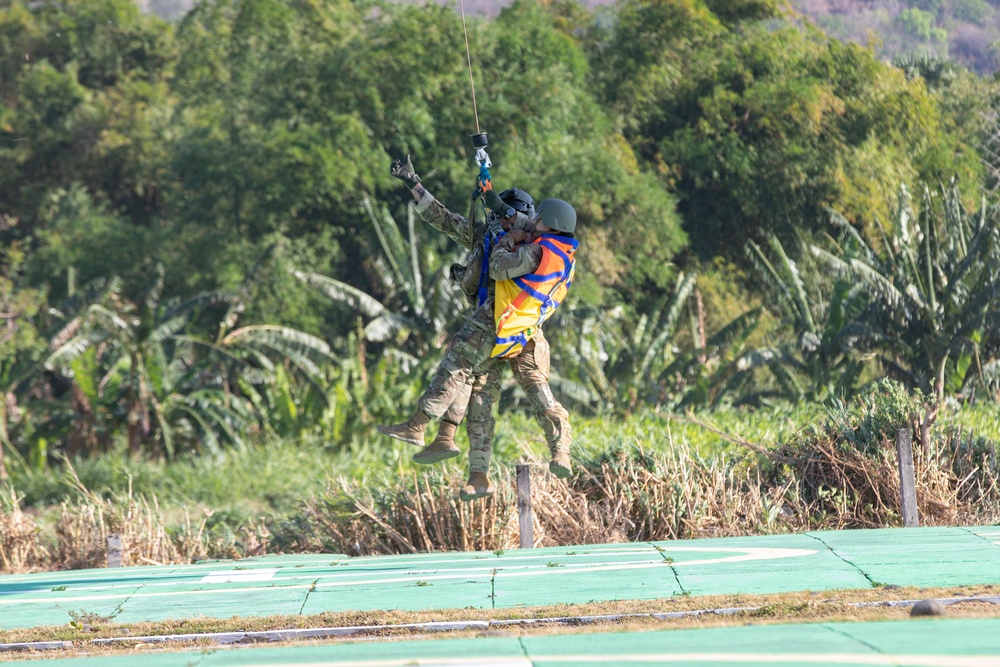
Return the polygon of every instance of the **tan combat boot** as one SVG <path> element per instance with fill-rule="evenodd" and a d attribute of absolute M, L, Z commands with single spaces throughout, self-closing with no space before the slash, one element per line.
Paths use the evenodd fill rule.
<path fill-rule="evenodd" d="M 467 502 L 476 499 L 492 495 L 494 492 L 494 488 L 489 481 L 487 473 L 481 472 L 471 472 L 467 484 L 460 490 L 459 495 L 460 499 Z"/>
<path fill-rule="evenodd" d="M 413 456 L 413 461 L 420 464 L 432 464 L 459 456 L 460 450 L 454 442 L 455 435 L 458 425 L 448 421 L 442 420 L 437 435 L 433 441 Z"/>
<path fill-rule="evenodd" d="M 570 477 L 572 473 L 570 458 L 568 450 L 562 450 L 554 453 L 549 465 L 549 469 L 552 474 L 558 478 L 565 479 Z"/>
<path fill-rule="evenodd" d="M 418 408 L 411 417 L 405 422 L 391 426 L 379 425 L 377 427 L 378 432 L 398 440 L 419 446 L 424 446 L 424 432 L 426 425 L 430 422 L 430 417 Z"/>

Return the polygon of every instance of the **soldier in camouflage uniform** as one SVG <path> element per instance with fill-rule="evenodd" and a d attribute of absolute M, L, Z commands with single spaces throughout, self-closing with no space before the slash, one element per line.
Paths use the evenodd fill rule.
<path fill-rule="evenodd" d="M 448 210 L 423 187 L 407 156 L 406 160 L 393 162 L 390 173 L 410 185 L 421 218 L 472 252 L 469 264 L 452 266 L 452 275 L 473 304 L 483 303 L 467 318 L 467 325 L 451 340 L 433 381 L 418 403 L 419 408 L 407 422 L 393 426 L 379 426 L 380 432 L 413 444 L 424 445 L 423 430 L 431 419 L 441 419 L 437 438 L 413 457 L 418 463 L 432 463 L 457 456 L 460 452 L 454 442 L 454 434 L 466 411 L 468 415 L 467 431 L 470 442 L 469 466 L 471 478 L 460 494 L 465 501 L 493 493 L 488 477 L 495 423 L 492 407 L 499 395 L 501 365 L 488 359 L 494 343 L 495 327 L 493 307 L 494 284 L 483 265 L 488 231 L 486 224 L 473 222 Z M 548 384 L 549 345 L 539 330 L 521 354 L 509 360 L 516 379 L 531 401 L 554 456 L 549 469 L 560 478 L 571 474 L 569 454 L 570 431 L 567 412 L 554 398 Z M 525 239 L 527 230 L 533 228 L 533 202 L 527 194 L 513 188 L 498 196 L 490 190 L 487 194 L 493 207 L 503 213 L 506 224 L 521 230 Z"/>

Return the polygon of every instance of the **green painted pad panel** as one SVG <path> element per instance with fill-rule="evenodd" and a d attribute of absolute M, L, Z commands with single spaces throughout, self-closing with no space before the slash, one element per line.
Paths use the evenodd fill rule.
<path fill-rule="evenodd" d="M 65 626 L 74 621 L 85 623 L 95 622 L 104 619 L 117 618 L 121 605 L 127 600 L 128 592 L 120 596 L 108 597 L 97 599 L 81 599 L 77 596 L 62 598 L 53 598 L 52 602 L 32 604 L 7 604 L 0 606 L 0 625 L 6 628 L 53 626 Z M 0 602 L 7 601 L 0 597 Z"/>
<path fill-rule="evenodd" d="M 662 664 L 684 666 L 783 665 L 788 666 L 837 667 L 843 665 L 908 665 L 926 667 L 985 667 L 1000 664 L 1000 619 L 932 619 L 869 623 L 837 623 L 725 627 L 721 628 L 466 639 L 415 640 L 298 645 L 276 648 L 240 648 L 172 653 L 145 653 L 141 659 L 143 667 L 189 666 L 194 667 L 275 667 L 282 665 L 402 667 L 408 665 L 541 667 L 575 665 L 611 665 Z M 123 667 L 137 663 L 135 655 L 49 660 L 46 667 Z"/>
<path fill-rule="evenodd" d="M 538 579 L 534 585 L 525 577 L 512 573 L 499 572 L 496 579 L 494 603 L 497 608 L 506 608 L 526 606 L 543 606 L 557 604 L 582 604 L 620 599 L 645 600 L 673 597 L 682 593 L 668 565 L 662 564 L 655 569 L 617 571 L 612 573 L 588 573 L 562 569 L 547 573 L 544 582 Z M 554 591 L 558 591 L 559 603 L 555 602 Z"/>
<path fill-rule="evenodd" d="M 654 547 L 646 544 L 628 545 L 617 544 L 590 548 L 563 547 L 499 552 L 424 554 L 418 556 L 356 559 L 329 575 L 320 578 L 303 611 L 307 614 L 333 611 L 386 609 L 415 610 L 450 608 L 484 608 L 530 604 L 553 604 L 551 590 L 534 585 L 525 577 L 554 576 L 558 567 L 561 573 L 574 569 L 611 568 L 616 569 L 636 563 L 663 564 L 663 559 Z M 595 598 L 588 590 L 596 582 L 599 588 L 597 599 L 608 599 L 607 580 L 587 571 L 578 575 L 580 584 L 567 590 L 578 590 L 582 602 Z M 539 602 L 502 599 L 501 582 L 512 578 L 533 597 L 541 596 Z M 657 593 L 643 598 L 670 596 L 674 589 L 659 588 Z M 565 577 L 559 576 L 561 587 Z"/>
<path fill-rule="evenodd" d="M 307 598 L 308 587 L 285 587 L 263 588 L 244 587 L 219 591 L 182 591 L 171 593 L 153 592 L 142 598 L 138 593 L 122 605 L 122 610 L 115 620 L 122 623 L 184 619 L 213 618 L 226 619 L 238 616 L 298 615 Z"/>
<path fill-rule="evenodd" d="M 696 630 L 661 631 L 606 634 L 583 634 L 555 637 L 526 637 L 521 640 L 535 667 L 555 665 L 593 664 L 593 657 L 607 656 L 603 664 L 613 664 L 628 657 L 646 656 L 645 664 L 676 664 L 669 658 L 687 656 L 691 664 L 732 665 L 750 662 L 744 657 L 749 656 L 755 664 L 778 664 L 790 654 L 806 654 L 813 656 L 873 653 L 872 649 L 819 625 L 795 625 L 719 628 Z M 575 663 L 574 657 L 586 659 Z"/>
<path fill-rule="evenodd" d="M 327 612 L 389 610 L 416 611 L 465 608 L 491 609 L 492 584 L 489 576 L 468 577 L 460 581 L 450 580 L 436 580 L 425 574 L 425 578 L 407 582 L 390 582 L 380 585 L 374 583 L 361 585 L 344 582 L 339 586 L 317 587 L 309 596 L 301 612 L 306 615 Z"/>
<path fill-rule="evenodd" d="M 835 531 L 814 534 L 839 556 L 863 572 L 874 582 L 910 586 L 939 586 L 993 584 L 1000 583 L 1000 547 L 992 542 L 1000 542 L 1000 538 L 990 541 L 973 530 L 949 527 L 931 528 Z M 985 529 L 980 529 L 978 533 L 990 533 Z"/>
<path fill-rule="evenodd" d="M 538 606 L 557 604 L 572 604 L 619 599 L 653 599 L 669 597 L 681 593 L 673 571 L 663 553 L 652 544 L 639 548 L 595 551 L 588 547 L 535 550 L 540 557 L 529 558 L 523 551 L 508 558 L 505 553 L 496 571 L 494 603 L 496 607 Z M 551 593 L 558 589 L 558 603 Z"/>
<path fill-rule="evenodd" d="M 992 526 L 983 528 L 969 528 L 968 531 L 989 541 L 995 545 L 1000 546 L 1000 525 L 996 526 Z"/>
<path fill-rule="evenodd" d="M 695 595 L 745 594 L 871 587 L 872 582 L 931 587 L 961 584 L 1000 584 L 1000 527 L 866 530 L 648 543 L 594 545 L 467 553 L 446 552 L 382 557 L 350 558 L 341 554 L 271 556 L 235 561 L 203 562 L 191 565 L 100 569 L 0 577 L 0 630 L 68 623 L 68 610 L 107 616 L 117 611 L 119 621 L 155 621 L 184 618 L 250 616 L 350 611 L 503 608 L 669 597 L 683 593 Z"/>
<path fill-rule="evenodd" d="M 680 586 L 691 595 L 763 594 L 810 590 L 822 590 L 870 587 L 870 583 L 861 572 L 828 549 L 818 540 L 808 535 L 788 535 L 784 536 L 761 536 L 742 538 L 723 538 L 657 543 L 665 557 L 670 558 Z"/>

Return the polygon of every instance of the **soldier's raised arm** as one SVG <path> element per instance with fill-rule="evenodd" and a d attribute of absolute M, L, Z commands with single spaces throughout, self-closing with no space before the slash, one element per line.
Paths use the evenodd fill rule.
<path fill-rule="evenodd" d="M 409 154 L 403 159 L 395 159 L 390 166 L 390 174 L 408 185 L 417 205 L 416 210 L 421 219 L 435 229 L 444 233 L 464 248 L 471 249 L 474 243 L 474 235 L 471 222 L 465 217 L 450 211 L 427 191 L 414 169 Z"/>

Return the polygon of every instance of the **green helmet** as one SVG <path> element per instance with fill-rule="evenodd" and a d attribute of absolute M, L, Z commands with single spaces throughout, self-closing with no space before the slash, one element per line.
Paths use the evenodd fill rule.
<path fill-rule="evenodd" d="M 571 234 L 575 232 L 577 217 L 575 209 L 569 204 L 563 200 L 550 198 L 542 201 L 536 208 L 538 216 L 544 225 L 554 230 Z"/>

